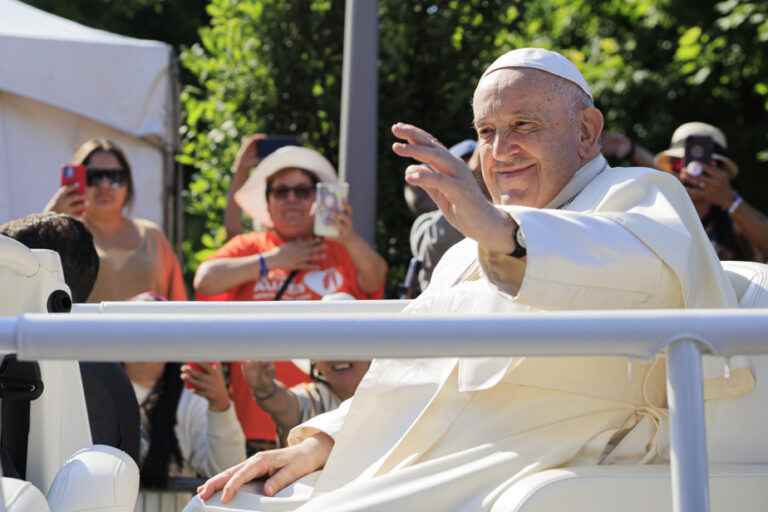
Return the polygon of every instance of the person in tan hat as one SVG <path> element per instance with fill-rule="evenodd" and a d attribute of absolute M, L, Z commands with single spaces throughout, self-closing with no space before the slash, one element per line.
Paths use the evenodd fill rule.
<path fill-rule="evenodd" d="M 339 235 L 336 239 L 318 237 L 313 234 L 316 186 L 317 182 L 338 183 L 336 171 L 326 158 L 313 149 L 296 146 L 283 146 L 259 162 L 244 185 L 233 195 L 237 203 L 253 220 L 256 231 L 235 236 L 199 267 L 194 278 L 194 286 L 199 300 L 271 301 L 276 300 L 319 300 L 328 295 L 346 294 L 357 299 L 380 299 L 383 295 L 388 263 L 354 230 L 349 205 L 334 219 Z M 274 445 L 276 432 L 274 424 L 258 404 L 274 399 L 274 392 L 254 397 L 240 369 L 240 363 L 233 363 L 230 372 L 230 382 L 238 416 L 242 424 L 252 452 Z M 276 377 L 285 385 L 292 386 L 309 379 L 289 361 L 279 361 L 275 363 Z"/>
<path fill-rule="evenodd" d="M 727 154 L 728 147 L 726 138 L 722 131 L 713 125 L 701 122 L 688 122 L 678 127 L 672 135 L 670 147 L 655 156 L 655 167 L 676 175 L 686 188 L 694 204 L 712 244 L 721 260 L 744 260 L 763 261 L 768 251 L 768 219 L 739 195 L 732 186 L 732 180 L 738 175 L 739 167 Z M 690 137 L 703 137 L 711 139 L 713 150 L 710 162 L 694 162 L 684 165 L 686 142 Z"/>

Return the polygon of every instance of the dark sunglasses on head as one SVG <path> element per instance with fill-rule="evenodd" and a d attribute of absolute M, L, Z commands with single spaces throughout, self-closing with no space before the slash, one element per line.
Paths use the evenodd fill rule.
<path fill-rule="evenodd" d="M 292 191 L 296 199 L 305 200 L 311 197 L 315 191 L 315 187 L 308 185 L 299 185 L 294 187 L 286 186 L 280 186 L 268 189 L 268 193 L 277 199 L 282 200 L 286 199 Z"/>
<path fill-rule="evenodd" d="M 116 188 L 126 185 L 128 181 L 128 175 L 127 171 L 120 169 L 108 169 L 88 168 L 86 176 L 86 180 L 87 186 L 92 187 L 98 186 L 105 179 L 111 186 Z"/>

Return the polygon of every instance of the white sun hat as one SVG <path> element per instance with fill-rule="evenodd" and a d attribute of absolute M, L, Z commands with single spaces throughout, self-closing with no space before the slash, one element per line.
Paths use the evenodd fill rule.
<path fill-rule="evenodd" d="M 655 163 L 658 168 L 668 171 L 672 171 L 672 159 L 682 159 L 685 155 L 685 146 L 687 138 L 691 136 L 703 136 L 711 138 L 714 143 L 714 151 L 712 155 L 713 159 L 721 162 L 732 179 L 738 174 L 738 166 L 732 159 L 727 156 L 727 151 L 728 147 L 726 138 L 723 132 L 718 128 L 712 125 L 701 122 L 689 122 L 681 125 L 675 130 L 672 136 L 669 148 L 656 155 L 655 159 Z"/>
<path fill-rule="evenodd" d="M 267 207 L 266 195 L 267 179 L 280 171 L 289 168 L 299 168 L 312 173 L 322 182 L 338 183 L 338 178 L 333 165 L 322 155 L 313 149 L 296 146 L 284 146 L 270 154 L 255 167 L 246 183 L 235 194 L 235 200 L 245 213 L 251 217 L 255 223 L 265 227 L 272 227 L 272 222 Z"/>
<path fill-rule="evenodd" d="M 546 72 L 572 82 L 591 98 L 593 98 L 591 90 L 584 77 L 575 65 L 560 53 L 540 48 L 521 48 L 507 52 L 496 59 L 484 72 L 481 79 L 498 70 L 509 68 L 530 68 Z"/>

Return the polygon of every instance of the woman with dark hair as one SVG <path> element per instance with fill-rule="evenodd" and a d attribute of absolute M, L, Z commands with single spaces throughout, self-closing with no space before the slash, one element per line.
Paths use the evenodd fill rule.
<path fill-rule="evenodd" d="M 207 477 L 245 459 L 245 437 L 230 400 L 221 365 L 200 363 L 196 369 L 173 362 L 130 362 L 123 364 L 139 403 L 141 424 L 140 453 L 139 461 L 142 491 L 137 512 L 148 512 L 158 510 L 181 510 L 189 496 L 151 491 L 166 489 L 169 477 Z M 134 300 L 153 301 L 163 298 L 144 292 Z"/>
<path fill-rule="evenodd" d="M 150 291 L 173 300 L 186 300 L 187 296 L 179 263 L 170 244 L 159 227 L 147 220 L 128 218 L 127 212 L 134 198 L 135 192 L 130 165 L 123 151 L 112 142 L 104 139 L 92 139 L 83 144 L 74 154 L 72 163 L 86 166 L 86 191 L 79 191 L 77 185 L 63 186 L 54 195 L 46 207 L 46 211 L 68 214 L 80 218 L 92 233 L 100 261 L 100 268 L 95 286 L 89 298 L 90 302 L 125 300 L 143 292 Z"/>

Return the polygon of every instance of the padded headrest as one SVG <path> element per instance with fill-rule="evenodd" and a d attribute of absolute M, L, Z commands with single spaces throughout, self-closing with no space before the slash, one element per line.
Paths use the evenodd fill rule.
<path fill-rule="evenodd" d="M 48 493 L 48 500 L 53 510 L 65 510 L 69 512 L 134 512 L 139 486 L 139 469 L 131 457 L 116 448 L 103 445 L 94 446 L 77 452 L 59 471 Z"/>

